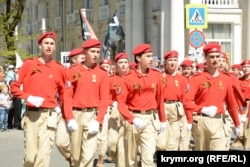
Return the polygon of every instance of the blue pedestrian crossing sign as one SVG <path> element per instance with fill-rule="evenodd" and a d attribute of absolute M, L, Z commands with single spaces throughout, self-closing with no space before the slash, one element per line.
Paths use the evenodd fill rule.
<path fill-rule="evenodd" d="M 205 5 L 199 4 L 201 5 L 195 4 L 187 4 L 186 7 L 186 28 L 199 28 L 206 29 L 207 27 L 207 6 Z"/>

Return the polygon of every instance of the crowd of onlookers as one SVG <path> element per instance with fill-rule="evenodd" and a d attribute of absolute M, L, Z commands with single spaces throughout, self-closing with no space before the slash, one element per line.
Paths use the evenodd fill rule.
<path fill-rule="evenodd" d="M 22 130 L 21 123 L 22 114 L 23 106 L 24 101 L 20 99 L 13 96 L 12 95 L 9 90 L 9 85 L 10 85 L 12 81 L 16 80 L 18 76 L 17 73 L 17 69 L 13 66 L 15 65 L 9 65 L 6 70 L 2 67 L 4 66 L 0 66 L 0 131 L 2 132 L 6 131 L 10 129 L 17 129 Z"/>

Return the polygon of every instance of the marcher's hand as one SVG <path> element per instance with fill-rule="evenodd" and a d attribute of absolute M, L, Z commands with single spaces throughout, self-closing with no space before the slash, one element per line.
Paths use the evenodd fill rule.
<path fill-rule="evenodd" d="M 234 132 L 237 137 L 240 136 L 240 127 L 234 127 Z"/>
<path fill-rule="evenodd" d="M 56 113 L 60 114 L 61 112 L 61 108 L 59 106 L 55 107 L 55 109 Z"/>
<path fill-rule="evenodd" d="M 210 117 L 214 117 L 216 115 L 217 111 L 218 108 L 215 106 L 210 106 L 208 107 L 203 107 L 201 111 L 202 113 L 209 116 Z"/>
<path fill-rule="evenodd" d="M 75 119 L 71 119 L 69 120 L 67 125 L 69 130 L 71 131 L 75 131 L 78 127 L 77 123 Z"/>
<path fill-rule="evenodd" d="M 88 133 L 94 135 L 92 134 L 97 134 L 99 131 L 99 127 L 100 125 L 98 121 L 95 120 L 89 124 L 88 129 Z"/>
<path fill-rule="evenodd" d="M 192 124 L 189 124 L 188 122 L 187 126 L 187 130 L 190 131 L 192 130 Z"/>
<path fill-rule="evenodd" d="M 247 115 L 245 114 L 241 114 L 240 119 L 241 124 L 242 123 L 246 122 L 247 118 Z"/>
<path fill-rule="evenodd" d="M 34 96 L 30 95 L 29 97 L 28 95 L 27 101 L 33 105 L 37 107 L 40 107 L 42 104 L 44 100 L 44 98 L 38 96 Z"/>
<path fill-rule="evenodd" d="M 159 133 L 162 133 L 166 130 L 167 126 L 166 122 L 161 122 L 160 125 Z"/>
<path fill-rule="evenodd" d="M 118 102 L 116 101 L 115 100 L 112 104 L 113 107 L 118 107 Z"/>
<path fill-rule="evenodd" d="M 144 121 L 141 119 L 136 117 L 133 119 L 133 123 L 137 130 L 139 130 L 143 129 L 146 125 Z"/>

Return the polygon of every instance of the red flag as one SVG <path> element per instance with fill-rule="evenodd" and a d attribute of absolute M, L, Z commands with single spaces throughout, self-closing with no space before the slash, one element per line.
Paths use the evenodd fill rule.
<path fill-rule="evenodd" d="M 94 31 L 88 21 L 86 17 L 86 9 L 81 9 L 79 10 L 81 23 L 82 33 L 82 38 L 84 41 L 88 39 L 97 39 L 97 37 Z"/>

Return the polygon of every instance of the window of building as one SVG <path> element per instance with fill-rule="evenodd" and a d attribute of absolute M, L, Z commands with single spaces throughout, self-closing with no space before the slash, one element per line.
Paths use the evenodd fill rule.
<path fill-rule="evenodd" d="M 228 57 L 230 61 L 232 60 L 230 57 L 232 53 L 232 29 L 231 24 L 208 24 L 208 28 L 207 29 L 203 29 L 203 31 L 205 35 L 206 43 L 211 42 L 216 42 L 220 43 L 222 47 L 222 51 L 226 53 L 227 53 Z"/>
<path fill-rule="evenodd" d="M 60 0 L 58 0 L 57 3 L 57 14 L 55 15 L 59 16 L 62 16 L 62 14 L 63 2 Z"/>
<path fill-rule="evenodd" d="M 35 20 L 38 20 L 38 12 L 39 14 L 38 9 L 38 5 L 36 5 L 35 8 Z"/>
<path fill-rule="evenodd" d="M 102 6 L 108 5 L 108 0 L 101 0 L 102 2 Z"/>
<path fill-rule="evenodd" d="M 30 23 L 31 21 L 30 15 L 31 17 L 30 12 L 30 8 L 28 8 L 26 14 L 27 19 L 27 23 Z"/>
<path fill-rule="evenodd" d="M 83 8 L 88 9 L 90 9 L 90 4 L 89 0 L 83 0 Z"/>
<path fill-rule="evenodd" d="M 68 3 L 68 13 L 73 13 L 74 9 L 74 1 L 73 0 L 69 0 Z"/>
<path fill-rule="evenodd" d="M 46 2 L 46 11 L 45 12 L 46 16 L 44 17 L 49 18 L 49 2 Z"/>

